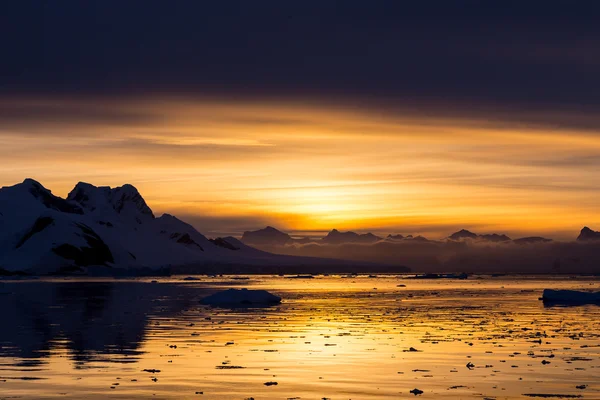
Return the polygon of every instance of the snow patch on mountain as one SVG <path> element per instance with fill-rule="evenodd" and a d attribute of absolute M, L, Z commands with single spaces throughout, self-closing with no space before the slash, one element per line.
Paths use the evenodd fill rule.
<path fill-rule="evenodd" d="M 0 188 L 0 271 L 20 271 L 39 274 L 70 272 L 87 272 L 90 267 L 99 267 L 111 270 L 119 269 L 130 271 L 186 266 L 192 273 L 195 267 L 222 265 L 309 265 L 331 264 L 339 261 L 276 255 L 252 248 L 233 238 L 218 238 L 209 240 L 192 226 L 169 214 L 156 218 L 136 188 L 130 184 L 115 188 L 97 187 L 88 183 L 79 182 L 64 200 L 34 180 L 26 179 L 21 184 Z"/>

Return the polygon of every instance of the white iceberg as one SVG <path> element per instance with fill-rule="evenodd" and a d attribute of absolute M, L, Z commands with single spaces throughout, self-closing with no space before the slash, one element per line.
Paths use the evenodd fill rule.
<path fill-rule="evenodd" d="M 593 292 L 570 290 L 560 290 L 546 289 L 543 291 L 542 300 L 546 303 L 571 304 L 600 304 L 600 292 Z"/>
<path fill-rule="evenodd" d="M 218 292 L 201 300 L 201 304 L 216 306 L 266 306 L 279 304 L 282 301 L 280 297 L 272 294 L 265 290 L 249 290 L 244 288 L 242 289 L 230 289 Z"/>

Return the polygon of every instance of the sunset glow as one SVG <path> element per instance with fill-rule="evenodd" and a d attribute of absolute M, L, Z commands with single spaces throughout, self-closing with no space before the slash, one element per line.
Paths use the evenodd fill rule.
<path fill-rule="evenodd" d="M 156 214 L 167 212 L 188 218 L 198 229 L 210 235 L 233 234 L 271 224 L 292 231 L 326 231 L 332 228 L 389 233 L 418 233 L 441 237 L 460 227 L 514 234 L 541 233 L 558 238 L 571 238 L 581 226 L 600 220 L 597 208 L 600 138 L 581 129 L 517 123 L 509 118 L 488 120 L 474 114 L 473 118 L 429 116 L 403 109 L 380 112 L 329 103 L 171 98 L 91 100 L 34 100 L 2 101 L 4 120 L 0 129 L 0 154 L 5 166 L 0 173 L 0 180 L 5 186 L 19 182 L 25 176 L 34 178 L 64 197 L 79 180 L 114 186 L 129 183 L 136 185 Z"/>
<path fill-rule="evenodd" d="M 238 0 L 204 1 L 24 0 L 1 3 L 0 10 L 0 300 L 3 325 L 0 331 L 0 400 L 211 399 L 321 399 L 326 400 L 600 398 L 600 73 L 600 2 L 553 0 L 517 2 L 495 1 Z"/>

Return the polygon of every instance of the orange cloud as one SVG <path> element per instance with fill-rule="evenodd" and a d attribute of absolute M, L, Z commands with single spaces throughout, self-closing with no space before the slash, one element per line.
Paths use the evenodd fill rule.
<path fill-rule="evenodd" d="M 582 225 L 600 223 L 600 214 L 597 210 L 600 138 L 589 129 L 584 130 L 488 123 L 476 118 L 425 117 L 420 114 L 378 114 L 325 105 L 265 102 L 156 99 L 129 101 L 70 101 L 54 102 L 39 100 L 0 102 L 0 106 L 15 111 L 0 121 L 0 184 L 9 185 L 31 176 L 63 196 L 80 180 L 114 186 L 128 182 L 137 186 L 155 211 L 210 217 L 213 221 L 226 220 L 228 232 L 239 218 L 241 227 L 248 228 L 248 221 L 266 222 L 293 230 L 362 229 L 446 235 L 451 227 L 483 227 L 491 231 L 557 235 L 578 230 Z"/>

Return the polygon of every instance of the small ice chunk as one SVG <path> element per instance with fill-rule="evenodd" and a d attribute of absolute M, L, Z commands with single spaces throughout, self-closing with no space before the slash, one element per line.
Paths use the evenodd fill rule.
<path fill-rule="evenodd" d="M 244 288 L 242 289 L 230 289 L 218 292 L 210 296 L 203 298 L 200 302 L 205 305 L 222 306 L 265 306 L 278 304 L 281 302 L 281 298 L 272 294 L 265 290 L 249 290 Z"/>

